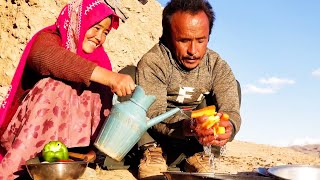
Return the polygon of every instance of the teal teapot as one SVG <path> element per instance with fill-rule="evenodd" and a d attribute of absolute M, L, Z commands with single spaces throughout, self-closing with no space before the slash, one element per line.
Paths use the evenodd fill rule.
<path fill-rule="evenodd" d="M 104 124 L 95 141 L 94 146 L 98 149 L 105 154 L 118 161 L 121 161 L 125 156 L 138 141 L 147 130 L 149 128 L 171 116 L 176 113 L 181 109 L 175 108 L 150 120 L 147 120 L 146 112 L 153 102 L 155 101 L 156 97 L 151 95 L 145 95 L 145 93 L 141 86 L 136 86 L 133 94 L 130 100 L 123 102 L 115 104 L 112 108 L 110 114 Z"/>

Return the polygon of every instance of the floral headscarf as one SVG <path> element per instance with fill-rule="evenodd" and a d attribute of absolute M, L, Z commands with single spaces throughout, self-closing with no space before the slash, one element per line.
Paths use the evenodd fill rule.
<path fill-rule="evenodd" d="M 114 13 L 111 8 L 102 1 L 98 0 L 85 0 L 81 1 L 77 0 L 79 1 L 74 1 L 63 8 L 57 20 L 56 25 L 61 35 L 62 41 L 63 46 L 67 49 L 91 61 L 95 62 L 99 65 L 106 68 L 111 70 L 111 66 L 110 61 L 102 46 L 96 48 L 93 53 L 87 54 L 82 50 L 82 45 L 85 34 L 90 27 L 101 21 L 108 16 L 112 16 L 112 21 L 111 28 L 117 29 L 119 25 L 119 18 Z"/>
<path fill-rule="evenodd" d="M 13 103 L 14 97 L 20 84 L 26 61 L 32 45 L 37 35 L 41 32 L 47 30 L 54 30 L 59 29 L 62 41 L 62 46 L 67 49 L 75 53 L 88 60 L 96 63 L 100 66 L 110 70 L 112 69 L 110 61 L 102 46 L 96 48 L 93 52 L 89 54 L 85 53 L 82 49 L 82 45 L 86 31 L 94 25 L 107 17 L 111 16 L 112 20 L 111 28 L 117 29 L 119 25 L 119 18 L 107 4 L 105 4 L 103 0 L 74 0 L 74 1 L 66 5 L 62 10 L 55 24 L 45 28 L 41 30 L 32 37 L 28 43 L 24 51 L 20 60 L 17 68 L 12 80 L 8 93 L 0 106 L 0 129 L 3 130 L 2 124 L 3 125 L 7 124 L 10 119 L 8 119 L 8 112 Z M 1 136 L 1 130 L 0 133 Z"/>

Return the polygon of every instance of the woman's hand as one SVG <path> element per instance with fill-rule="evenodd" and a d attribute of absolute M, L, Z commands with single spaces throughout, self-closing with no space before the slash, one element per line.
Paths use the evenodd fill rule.
<path fill-rule="evenodd" d="M 135 88 L 135 84 L 131 76 L 110 71 L 101 67 L 97 66 L 94 70 L 91 76 L 91 79 L 89 80 L 96 82 L 110 87 L 112 91 L 113 92 L 117 94 L 119 96 L 124 96 L 132 94 L 132 93 Z"/>
<path fill-rule="evenodd" d="M 135 84 L 131 76 L 125 74 L 115 73 L 111 81 L 110 79 L 110 83 L 109 87 L 111 88 L 112 92 L 116 93 L 119 96 L 124 96 L 132 94 L 132 93 L 135 88 Z"/>

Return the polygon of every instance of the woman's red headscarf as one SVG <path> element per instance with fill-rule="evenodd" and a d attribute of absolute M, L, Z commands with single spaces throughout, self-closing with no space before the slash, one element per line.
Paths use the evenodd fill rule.
<path fill-rule="evenodd" d="M 61 33 L 62 43 L 65 48 L 91 61 L 96 62 L 100 66 L 104 67 L 111 70 L 111 66 L 110 61 L 107 55 L 104 50 L 101 46 L 95 49 L 94 53 L 86 54 L 82 49 L 82 44 L 86 31 L 91 27 L 105 18 L 111 15 L 112 21 L 111 28 L 117 29 L 119 25 L 119 19 L 108 5 L 106 5 L 103 1 L 97 0 L 87 0 L 79 1 L 79 0 L 71 3 L 64 7 L 61 12 L 54 27 L 55 28 L 59 28 L 59 32 Z"/>
<path fill-rule="evenodd" d="M 20 84 L 22 76 L 28 55 L 31 47 L 35 39 L 39 32 L 47 30 L 54 30 L 58 29 L 61 35 L 62 42 L 62 46 L 71 51 L 90 61 L 94 62 L 100 66 L 110 70 L 112 69 L 110 61 L 102 46 L 96 48 L 93 52 L 89 54 L 85 53 L 82 49 L 82 45 L 85 33 L 91 27 L 105 18 L 110 16 L 112 20 L 111 28 L 117 29 L 119 25 L 119 18 L 108 5 L 103 2 L 103 0 L 74 0 L 74 1 L 66 5 L 62 10 L 55 24 L 45 28 L 41 30 L 33 36 L 27 45 L 23 53 L 13 78 L 7 95 L 2 103 L 0 107 L 0 135 L 2 135 L 3 129 L 8 123 L 12 117 L 8 116 L 8 112 L 13 103 L 14 97 Z M 2 159 L 0 152 L 0 160 Z"/>

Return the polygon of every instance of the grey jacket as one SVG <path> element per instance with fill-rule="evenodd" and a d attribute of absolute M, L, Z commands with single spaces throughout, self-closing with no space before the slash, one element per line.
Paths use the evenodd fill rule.
<path fill-rule="evenodd" d="M 203 100 L 206 94 L 215 94 L 219 110 L 226 113 L 230 116 L 230 120 L 233 124 L 235 129 L 235 134 L 239 131 L 241 123 L 239 99 L 236 80 L 228 64 L 215 52 L 209 49 L 200 63 L 196 68 L 190 71 L 186 71 L 180 68 L 176 61 L 172 56 L 168 48 L 162 44 L 158 43 L 144 55 L 138 63 L 136 76 L 137 82 L 145 90 L 146 94 L 155 95 L 156 99 L 147 112 L 148 117 L 152 118 L 169 110 L 175 107 L 178 107 L 182 109 L 189 109 L 189 111 L 182 111 L 172 116 L 161 123 L 154 126 L 153 129 L 164 135 L 173 136 L 181 136 L 182 130 L 180 121 L 184 119 L 190 119 L 191 111 L 197 107 Z"/>

